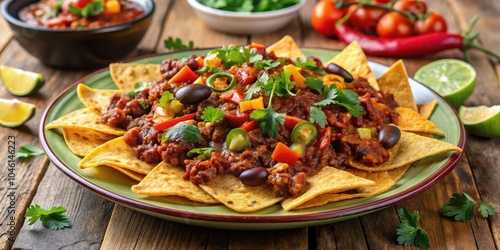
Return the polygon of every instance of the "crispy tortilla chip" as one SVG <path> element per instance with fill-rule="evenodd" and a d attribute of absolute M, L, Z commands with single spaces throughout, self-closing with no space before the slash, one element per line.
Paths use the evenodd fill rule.
<path fill-rule="evenodd" d="M 375 182 L 364 178 L 358 177 L 346 171 L 339 170 L 332 167 L 324 167 L 319 172 L 307 178 L 308 184 L 304 189 L 303 193 L 296 197 L 291 197 L 282 201 L 281 205 L 285 211 L 289 211 L 314 198 L 322 194 L 335 193 L 340 193 L 349 190 L 353 190 L 365 186 L 375 185 Z"/>
<path fill-rule="evenodd" d="M 340 66 L 352 74 L 354 78 L 361 77 L 365 78 L 370 84 L 375 89 L 380 90 L 375 76 L 371 70 L 369 66 L 367 57 L 359 45 L 356 41 L 351 43 L 332 59 L 324 65 L 328 65 L 330 63 L 334 63 Z"/>
<path fill-rule="evenodd" d="M 399 118 L 399 122 L 397 126 L 403 131 L 411 132 L 426 133 L 430 133 L 442 136 L 445 134 L 432 122 L 428 120 L 421 116 L 418 112 L 408 108 L 402 107 L 398 107 L 393 110 L 400 115 Z"/>
<path fill-rule="evenodd" d="M 61 128 L 66 143 L 69 148 L 75 155 L 82 156 L 86 155 L 95 148 L 104 143 L 117 137 L 117 136 L 96 131 L 92 130 L 85 129 L 71 128 Z"/>
<path fill-rule="evenodd" d="M 119 128 L 115 128 L 104 124 L 97 123 L 99 115 L 87 108 L 76 110 L 68 114 L 53 121 L 46 125 L 46 129 L 63 128 L 75 129 L 86 130 L 90 130 L 108 134 L 120 136 L 125 134 L 125 130 Z"/>
<path fill-rule="evenodd" d="M 120 94 L 124 92 L 122 90 L 100 89 L 94 89 L 87 86 L 81 83 L 77 87 L 77 94 L 81 102 L 88 108 L 100 114 L 107 109 L 110 102 L 110 98 L 115 94 Z"/>
<path fill-rule="evenodd" d="M 412 133 L 402 131 L 400 140 L 398 143 L 399 147 L 395 147 L 388 150 L 391 156 L 389 160 L 381 165 L 371 166 L 356 161 L 348 162 L 349 165 L 355 168 L 367 171 L 384 171 L 398 168 L 414 162 L 421 159 L 431 156 L 451 151 L 461 152 L 462 149 L 452 144 L 439 140 L 422 136 Z"/>
<path fill-rule="evenodd" d="M 210 204 L 215 204 L 220 202 L 215 199 L 205 191 L 188 180 L 183 179 L 184 172 L 181 168 L 175 167 L 164 162 L 161 162 L 137 185 L 132 186 L 132 191 L 137 194 L 152 196 L 177 196 L 184 197 L 190 200 Z"/>
<path fill-rule="evenodd" d="M 133 89 L 136 82 L 140 81 L 145 82 L 151 82 L 155 80 L 162 80 L 162 75 L 160 71 L 160 64 L 142 64 L 120 63 L 112 63 L 109 67 L 111 76 L 113 80 L 119 89 L 127 91 Z"/>
<path fill-rule="evenodd" d="M 422 116 L 423 117 L 428 120 L 430 118 L 438 103 L 437 100 L 432 100 L 432 101 L 419 105 L 419 112 Z"/>
<path fill-rule="evenodd" d="M 133 148 L 126 144 L 122 137 L 118 137 L 97 147 L 88 154 L 80 161 L 79 166 L 82 169 L 99 166 L 110 166 L 114 168 L 118 167 L 119 168 L 126 169 L 142 174 L 148 174 L 152 170 L 155 165 L 153 164 L 149 164 L 136 158 Z"/>
<path fill-rule="evenodd" d="M 146 175 L 142 174 L 126 169 L 114 166 L 109 166 L 116 170 L 126 175 L 134 180 L 139 181 L 143 180 L 144 179 Z"/>
<path fill-rule="evenodd" d="M 400 179 L 402 178 L 402 177 L 406 172 L 409 168 L 411 164 L 408 164 L 406 165 L 395 169 L 389 170 L 388 171 L 389 176 L 396 182 Z"/>
<path fill-rule="evenodd" d="M 267 52 L 274 52 L 275 55 L 279 57 L 287 57 L 293 59 L 297 57 L 303 58 L 307 57 L 304 55 L 295 41 L 291 36 L 287 35 L 275 43 L 271 45 L 266 48 Z"/>
<path fill-rule="evenodd" d="M 210 184 L 201 184 L 200 187 L 229 208 L 239 212 L 253 212 L 270 206 L 284 199 L 282 197 L 277 197 L 274 193 L 273 189 L 264 185 L 252 187 L 250 186 L 245 186 L 237 177 L 228 174 L 217 176 Z"/>
<path fill-rule="evenodd" d="M 415 102 L 408 78 L 408 75 L 406 69 L 402 60 L 399 60 L 394 64 L 383 74 L 377 79 L 378 85 L 381 90 L 388 93 L 392 93 L 396 102 L 397 102 L 400 107 L 406 107 L 411 109 L 417 111 L 417 106 Z"/>

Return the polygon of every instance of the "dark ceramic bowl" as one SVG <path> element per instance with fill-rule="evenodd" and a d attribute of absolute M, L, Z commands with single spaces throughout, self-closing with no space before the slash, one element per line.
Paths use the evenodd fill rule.
<path fill-rule="evenodd" d="M 17 41 L 26 51 L 48 66 L 67 68 L 94 68 L 108 65 L 110 63 L 123 59 L 133 51 L 142 39 L 150 25 L 155 7 L 153 0 L 132 0 L 144 8 L 145 13 L 139 17 L 131 21 L 119 25 L 95 29 L 68 30 L 53 29 L 30 25 L 19 20 L 18 13 L 22 8 L 40 0 L 6 0 L 1 7 L 1 13 L 10 26 Z"/>

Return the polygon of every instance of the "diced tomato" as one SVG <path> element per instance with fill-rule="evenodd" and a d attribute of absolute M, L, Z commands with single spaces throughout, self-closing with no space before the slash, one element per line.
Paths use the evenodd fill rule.
<path fill-rule="evenodd" d="M 228 101 L 238 104 L 242 101 L 244 100 L 244 95 L 242 92 L 242 91 L 235 89 L 231 89 L 231 90 L 224 92 L 221 94 L 220 98 L 226 101 Z"/>
<path fill-rule="evenodd" d="M 235 110 L 231 112 L 226 112 L 224 118 L 227 119 L 230 124 L 234 127 L 238 127 L 250 120 L 250 116 L 248 113 L 244 113 L 237 110 Z"/>
<path fill-rule="evenodd" d="M 189 120 L 194 119 L 195 115 L 195 113 L 191 113 L 193 114 L 189 114 L 171 119 L 157 124 L 154 124 L 153 127 L 155 130 L 159 131 L 167 129 L 177 124 L 177 123 Z"/>
<path fill-rule="evenodd" d="M 188 65 L 184 65 L 179 72 L 178 72 L 167 82 L 170 83 L 183 83 L 181 82 L 193 83 L 199 77 L 196 73 L 192 71 Z"/>
<path fill-rule="evenodd" d="M 291 166 L 292 165 L 293 165 L 300 159 L 300 155 L 289 147 L 282 143 L 283 142 L 278 142 L 273 152 L 271 158 L 279 162 L 286 163 Z"/>
<path fill-rule="evenodd" d="M 328 145 L 330 145 L 331 138 L 332 136 L 331 127 L 326 127 L 321 131 L 320 136 L 318 142 L 318 148 L 321 150 L 325 149 Z"/>
<path fill-rule="evenodd" d="M 258 54 L 260 54 L 264 55 L 266 52 L 266 46 L 262 44 L 254 42 L 251 42 L 248 46 L 249 49 L 255 48 L 256 49 Z"/>
<path fill-rule="evenodd" d="M 289 115 L 285 116 L 284 125 L 284 127 L 288 130 L 293 130 L 294 126 L 300 122 L 306 121 L 305 120 L 292 116 L 287 116 Z"/>
<path fill-rule="evenodd" d="M 249 120 L 251 121 L 246 122 L 239 127 L 245 130 L 245 131 L 249 132 L 255 129 L 259 128 L 260 123 L 254 120 Z"/>

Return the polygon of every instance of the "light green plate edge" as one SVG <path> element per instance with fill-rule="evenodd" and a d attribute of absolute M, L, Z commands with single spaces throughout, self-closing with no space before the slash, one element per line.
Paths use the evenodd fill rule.
<path fill-rule="evenodd" d="M 254 230 L 265 230 L 303 227 L 335 222 L 352 218 L 373 212 L 384 207 L 355 214 L 318 220 L 296 221 L 286 222 L 286 218 L 290 216 L 297 218 L 313 214 L 322 213 L 351 208 L 386 199 L 393 196 L 397 197 L 398 194 L 417 185 L 421 185 L 425 182 L 432 181 L 427 178 L 440 169 L 451 156 L 449 153 L 427 158 L 414 163 L 403 177 L 396 184 L 391 190 L 376 196 L 368 198 L 361 198 L 337 202 L 313 208 L 286 212 L 278 205 L 267 208 L 257 212 L 243 214 L 235 212 L 222 205 L 209 206 L 168 203 L 161 199 L 153 199 L 131 193 L 130 186 L 136 183 L 120 173 L 108 168 L 100 169 L 100 175 L 96 175 L 94 170 L 80 170 L 77 165 L 81 158 L 72 154 L 65 142 L 59 130 L 46 131 L 47 143 L 63 163 L 70 169 L 88 181 L 106 190 L 130 199 L 152 205 L 173 210 L 196 214 L 232 216 L 236 217 L 249 218 L 247 222 L 238 222 L 218 220 L 212 221 L 208 220 L 174 216 L 141 209 L 136 207 L 131 208 L 150 215 L 182 223 L 201 226 L 231 229 Z M 454 112 L 441 97 L 412 80 L 411 84 L 417 104 L 437 99 L 439 103 L 431 119 L 439 128 L 445 132 L 445 136 L 441 140 L 457 145 L 460 140 L 460 122 Z M 57 101 L 47 113 L 46 124 L 74 110 L 84 107 L 77 97 L 75 88 L 71 88 Z M 92 88 L 105 89 L 116 89 L 108 70 L 96 74 L 82 82 Z M 135 63 L 160 63 L 166 57 L 184 58 L 194 53 L 203 54 L 210 50 L 200 50 L 195 52 L 191 51 L 174 53 L 169 55 L 158 55 L 133 61 Z M 329 61 L 338 51 L 310 48 L 304 48 L 303 52 L 307 55 L 315 56 L 324 62 Z M 285 222 L 263 223 L 252 223 L 252 217 L 275 216 L 285 219 Z M 388 67 L 377 63 L 369 62 L 372 70 L 376 76 L 381 75 Z"/>

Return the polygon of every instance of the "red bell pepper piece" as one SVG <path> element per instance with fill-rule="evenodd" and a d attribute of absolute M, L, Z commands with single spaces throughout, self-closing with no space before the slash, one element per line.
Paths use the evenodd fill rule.
<path fill-rule="evenodd" d="M 170 83 L 179 83 L 183 82 L 192 83 L 199 77 L 196 73 L 192 71 L 188 65 L 184 65 L 179 72 L 178 72 L 167 82 Z"/>
<path fill-rule="evenodd" d="M 297 117 L 287 115 L 286 117 L 285 115 L 284 126 L 287 130 L 293 130 L 294 126 L 300 122 L 306 121 L 302 119 Z"/>
<path fill-rule="evenodd" d="M 191 113 L 193 114 L 189 114 L 182 116 L 173 118 L 169 120 L 159 123 L 153 125 L 153 128 L 158 131 L 164 130 L 169 128 L 175 125 L 180 122 L 189 120 L 194 119 L 195 115 L 195 113 Z"/>
<path fill-rule="evenodd" d="M 296 152 L 281 142 L 278 142 L 273 152 L 271 158 L 279 162 L 285 163 L 291 166 L 295 164 L 301 156 Z"/>
<path fill-rule="evenodd" d="M 244 96 L 243 92 L 237 89 L 231 89 L 231 90 L 224 92 L 220 95 L 221 99 L 232 102 L 236 104 L 238 104 L 242 101 L 244 100 Z"/>
<path fill-rule="evenodd" d="M 250 120 L 250 116 L 248 113 L 244 113 L 239 111 L 235 111 L 233 112 L 229 112 L 225 114 L 224 118 L 228 120 L 229 123 L 234 127 L 238 127 Z"/>
<path fill-rule="evenodd" d="M 241 125 L 240 128 L 244 129 L 245 131 L 249 132 L 255 129 L 259 128 L 260 123 L 254 120 L 251 120 Z"/>
<path fill-rule="evenodd" d="M 332 135 L 331 127 L 327 127 L 321 131 L 320 136 L 318 142 L 318 148 L 321 150 L 325 149 L 330 143 Z"/>

